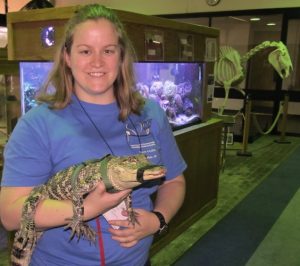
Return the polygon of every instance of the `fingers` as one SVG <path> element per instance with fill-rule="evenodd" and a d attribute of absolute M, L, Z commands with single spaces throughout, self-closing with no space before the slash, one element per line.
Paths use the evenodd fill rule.
<path fill-rule="evenodd" d="M 115 226 L 119 228 L 128 229 L 133 229 L 134 227 L 134 225 L 127 220 L 129 219 L 125 217 L 126 213 L 124 212 L 122 212 L 122 215 L 124 215 L 124 219 L 116 220 L 112 220 L 108 221 L 111 226 Z M 120 233 L 118 231 L 120 230 L 116 230 L 116 232 L 115 232 L 112 230 L 110 230 L 112 234 L 116 234 Z"/>
<path fill-rule="evenodd" d="M 127 221 L 123 221 L 119 220 L 121 221 L 113 221 L 109 223 L 112 225 L 116 225 L 121 227 L 123 229 L 116 229 L 110 228 L 109 230 L 112 236 L 112 239 L 118 242 L 119 242 L 120 246 L 125 247 L 131 247 L 137 244 L 138 240 L 138 239 L 135 233 L 135 227 Z"/>
<path fill-rule="evenodd" d="M 129 196 L 129 195 L 132 191 L 132 189 L 128 189 L 124 190 L 116 193 L 120 193 L 121 196 L 122 194 L 122 200 L 123 200 Z"/>
<path fill-rule="evenodd" d="M 100 197 L 104 196 L 109 198 L 116 203 L 118 203 L 127 198 L 129 194 L 130 194 L 132 190 L 130 189 L 126 189 L 121 191 L 110 193 L 112 192 L 107 192 L 105 187 L 103 183 L 104 182 L 99 182 L 95 190 L 96 190 L 96 194 L 97 192 Z"/>
<path fill-rule="evenodd" d="M 109 228 L 109 232 L 111 233 L 112 239 L 119 242 L 120 246 L 125 247 L 131 247 L 137 244 L 138 241 L 143 238 L 151 234 L 151 233 L 148 228 L 149 226 L 147 220 L 148 222 L 148 218 L 147 214 L 150 212 L 140 209 L 134 209 L 134 212 L 137 213 L 137 214 L 139 218 L 139 222 L 134 224 L 134 225 L 127 220 L 110 220 L 108 221 L 110 225 L 115 226 L 120 229 Z M 124 217 L 128 216 L 126 211 L 123 211 L 122 214 L 125 215 Z"/>
<path fill-rule="evenodd" d="M 102 214 L 115 207 L 119 204 L 125 199 L 127 198 L 131 191 L 130 189 L 114 193 L 109 193 L 105 191 L 101 190 L 101 185 L 97 186 L 95 190 L 91 191 L 84 200 L 85 218 L 86 219 L 90 219 Z"/>
<path fill-rule="evenodd" d="M 120 243 L 120 246 L 130 248 L 128 247 L 132 247 L 137 244 L 138 241 L 136 240 L 131 240 L 133 241 L 127 240 L 129 241 Z"/>

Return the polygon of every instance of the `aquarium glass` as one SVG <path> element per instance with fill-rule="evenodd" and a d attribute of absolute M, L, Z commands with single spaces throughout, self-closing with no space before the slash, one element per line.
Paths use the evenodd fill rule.
<path fill-rule="evenodd" d="M 192 62 L 182 63 L 156 62 L 139 62 L 134 64 L 136 79 L 136 84 L 137 88 L 144 97 L 153 99 L 159 103 L 166 113 L 169 121 L 173 128 L 174 129 L 178 129 L 201 121 L 202 94 L 203 78 L 203 65 L 198 63 L 190 63 Z"/>
<path fill-rule="evenodd" d="M 156 62 L 135 62 L 134 68 L 136 79 L 136 87 L 144 97 L 153 99 L 159 103 L 166 113 L 169 121 L 173 129 L 178 129 L 201 121 L 202 100 L 203 72 L 203 65 L 198 63 L 186 62 L 186 63 Z M 21 99 L 22 113 L 24 114 L 33 107 L 37 105 L 35 98 L 42 86 L 52 66 L 53 62 L 20 62 Z"/>
<path fill-rule="evenodd" d="M 21 103 L 22 115 L 28 111 L 33 107 L 36 107 L 37 103 L 35 98 L 41 89 L 43 84 L 45 81 L 52 66 L 53 62 L 20 62 L 20 79 L 21 99 Z"/>

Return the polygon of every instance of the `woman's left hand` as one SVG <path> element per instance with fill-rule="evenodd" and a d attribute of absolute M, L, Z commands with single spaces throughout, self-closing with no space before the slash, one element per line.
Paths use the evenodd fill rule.
<path fill-rule="evenodd" d="M 146 236 L 154 234 L 159 228 L 159 222 L 156 216 L 151 212 L 141 209 L 134 209 L 135 213 L 136 213 L 137 221 L 135 225 L 131 224 L 128 220 L 110 220 L 109 223 L 110 225 L 119 226 L 122 228 L 120 229 L 113 229 L 112 226 L 109 230 L 112 235 L 112 239 L 118 241 L 122 247 L 131 247 L 137 244 L 138 241 Z"/>

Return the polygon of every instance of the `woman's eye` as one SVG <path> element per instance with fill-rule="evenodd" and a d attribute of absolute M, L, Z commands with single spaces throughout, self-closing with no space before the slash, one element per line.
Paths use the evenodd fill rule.
<path fill-rule="evenodd" d="M 104 50 L 104 53 L 107 54 L 114 54 L 115 52 L 115 50 L 113 49 L 108 49 Z"/>
<path fill-rule="evenodd" d="M 88 50 L 82 50 L 78 52 L 81 54 L 86 55 L 90 54 L 90 51 Z"/>

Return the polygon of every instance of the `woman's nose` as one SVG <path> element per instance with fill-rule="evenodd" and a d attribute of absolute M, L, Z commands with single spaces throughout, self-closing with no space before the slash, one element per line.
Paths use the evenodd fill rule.
<path fill-rule="evenodd" d="M 103 55 L 96 53 L 98 54 L 94 54 L 91 59 L 92 62 L 91 63 L 95 66 L 99 67 L 99 66 L 103 65 L 104 61 L 103 59 Z"/>

